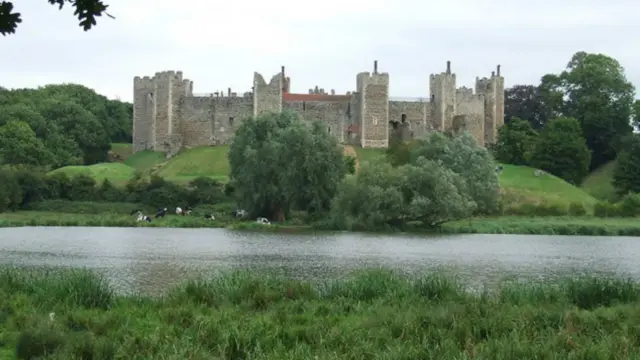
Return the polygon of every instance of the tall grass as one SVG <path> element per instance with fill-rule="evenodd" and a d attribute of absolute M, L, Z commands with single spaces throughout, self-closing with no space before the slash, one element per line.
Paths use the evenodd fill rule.
<path fill-rule="evenodd" d="M 407 277 L 387 270 L 375 270 L 359 273 L 348 279 L 317 284 L 240 272 L 227 273 L 211 279 L 191 280 L 158 298 L 116 296 L 101 276 L 83 270 L 55 271 L 6 269 L 0 275 L 0 358 L 37 359 L 425 359 L 620 359 L 637 358 L 640 335 L 640 286 L 628 280 L 580 277 L 549 284 L 506 282 L 495 290 L 472 294 L 456 279 L 434 274 L 417 277 Z M 56 312 L 52 321 L 49 312 Z"/>

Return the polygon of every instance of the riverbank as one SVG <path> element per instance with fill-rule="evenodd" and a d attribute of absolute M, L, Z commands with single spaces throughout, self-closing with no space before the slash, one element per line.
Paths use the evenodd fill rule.
<path fill-rule="evenodd" d="M 432 274 L 418 279 L 410 279 L 381 270 L 365 272 L 351 279 L 319 285 L 242 273 L 229 274 L 215 279 L 188 282 L 160 298 L 129 297 L 117 296 L 105 280 L 94 273 L 82 270 L 52 272 L 3 269 L 0 274 L 0 359 L 33 359 L 48 352 L 47 359 L 93 358 L 98 359 L 134 358 L 191 359 L 231 358 L 276 359 L 334 359 L 361 358 L 365 353 L 371 358 L 425 358 L 449 359 L 472 358 L 495 359 L 591 358 L 597 353 L 603 358 L 626 358 L 637 353 L 637 320 L 640 316 L 640 288 L 637 284 L 617 279 L 582 278 L 544 285 L 504 283 L 498 290 L 481 296 L 470 294 L 454 279 Z"/>
<path fill-rule="evenodd" d="M 470 233 L 487 234 L 525 234 L 548 235 L 590 235 L 613 236 L 640 236 L 640 221 L 634 218 L 602 218 L 586 216 L 582 217 L 542 217 L 505 216 L 501 217 L 476 218 L 448 223 L 435 231 L 409 227 L 404 231 L 415 233 L 433 233 L 460 234 Z M 0 227 L 39 226 L 79 226 L 102 227 L 160 227 L 183 228 L 226 228 L 238 230 L 274 232 L 307 232 L 316 230 L 315 226 L 296 221 L 288 223 L 266 226 L 250 221 L 241 222 L 229 217 L 220 217 L 212 221 L 199 216 L 180 216 L 170 215 L 161 219 L 155 219 L 150 223 L 136 221 L 133 216 L 118 214 L 87 214 L 33 211 L 20 211 L 16 212 L 0 213 Z"/>

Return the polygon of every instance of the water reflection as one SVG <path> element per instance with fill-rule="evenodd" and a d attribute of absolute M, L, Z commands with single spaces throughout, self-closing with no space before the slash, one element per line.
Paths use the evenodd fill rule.
<path fill-rule="evenodd" d="M 429 237 L 410 235 L 371 235 L 347 233 L 314 235 L 264 234 L 235 232 L 219 229 L 102 228 L 37 227 L 0 229 L 0 264 L 27 266 L 55 266 L 88 267 L 105 273 L 118 289 L 125 292 L 158 293 L 190 277 L 212 274 L 222 270 L 241 269 L 311 280 L 340 278 L 358 269 L 383 266 L 402 270 L 411 273 L 438 270 L 455 274 L 471 284 L 491 284 L 502 278 L 544 280 L 566 275 L 593 274 L 630 276 L 640 280 L 640 266 L 636 260 L 640 254 L 639 238 L 620 237 L 517 236 L 513 235 L 464 235 Z"/>

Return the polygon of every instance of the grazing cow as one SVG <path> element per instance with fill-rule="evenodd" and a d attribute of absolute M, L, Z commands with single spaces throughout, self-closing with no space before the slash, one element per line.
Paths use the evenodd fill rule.
<path fill-rule="evenodd" d="M 501 165 L 499 165 L 495 167 L 495 171 L 497 174 L 501 174 L 502 170 L 503 172 L 503 166 Z"/>
<path fill-rule="evenodd" d="M 151 218 L 145 215 L 140 211 L 138 211 L 137 216 L 137 220 L 138 222 L 143 221 L 145 221 L 149 223 L 151 222 Z"/>
<path fill-rule="evenodd" d="M 188 207 L 187 205 L 184 209 L 180 207 L 176 207 L 176 215 L 184 215 L 182 216 L 190 215 L 191 211 Z"/>
<path fill-rule="evenodd" d="M 242 218 L 246 216 L 246 211 L 241 209 L 239 210 L 234 210 L 232 213 L 233 216 L 237 218 Z"/>
<path fill-rule="evenodd" d="M 156 220 L 158 218 L 164 217 L 166 214 L 167 208 L 161 208 L 163 209 L 159 209 L 155 216 Z"/>
<path fill-rule="evenodd" d="M 205 214 L 204 217 L 205 220 L 215 220 L 215 216 L 212 214 Z"/>
<path fill-rule="evenodd" d="M 270 221 L 266 218 L 262 217 L 258 217 L 260 218 L 257 218 L 256 222 L 260 224 L 266 225 L 270 225 Z"/>

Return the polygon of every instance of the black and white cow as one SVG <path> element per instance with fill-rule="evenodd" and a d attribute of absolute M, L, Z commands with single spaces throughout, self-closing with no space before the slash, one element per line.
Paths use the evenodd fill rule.
<path fill-rule="evenodd" d="M 151 222 L 151 218 L 150 217 L 145 215 L 140 211 L 138 211 L 137 214 L 137 220 L 138 222 L 143 221 L 145 221 L 149 223 Z"/>
<path fill-rule="evenodd" d="M 205 214 L 204 217 L 205 220 L 215 220 L 215 216 L 212 214 Z"/>
<path fill-rule="evenodd" d="M 237 209 L 232 212 L 232 215 L 237 218 L 242 218 L 246 216 L 247 215 L 246 211 L 241 209 Z"/>
<path fill-rule="evenodd" d="M 159 218 L 166 216 L 167 208 L 162 208 L 160 209 L 159 209 L 155 216 L 156 219 Z"/>

